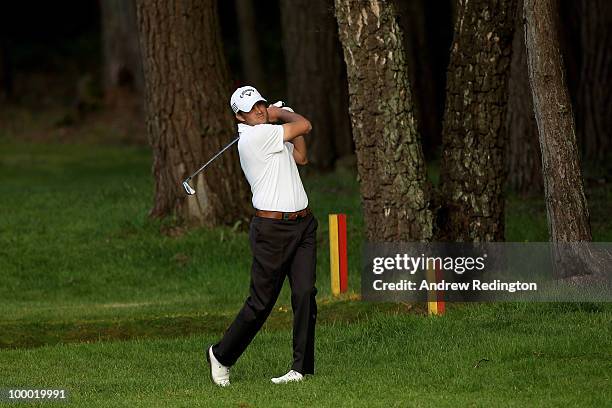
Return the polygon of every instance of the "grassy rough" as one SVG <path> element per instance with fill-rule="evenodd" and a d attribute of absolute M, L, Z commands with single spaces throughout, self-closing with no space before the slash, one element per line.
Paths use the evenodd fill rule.
<path fill-rule="evenodd" d="M 319 219 L 317 281 L 321 323 L 317 328 L 318 374 L 299 386 L 270 387 L 269 377 L 283 373 L 291 359 L 290 294 L 286 286 L 267 325 L 233 370 L 234 385 L 230 391 L 211 387 L 203 363 L 202 346 L 216 340 L 247 296 L 250 258 L 246 233 L 228 228 L 186 231 L 169 223 L 146 219 L 152 198 L 149 150 L 136 147 L 110 147 L 69 144 L 28 144 L 0 139 L 0 310 L 0 365 L 2 372 L 0 387 L 66 387 L 77 406 L 292 406 L 297 405 L 348 406 L 560 406 L 604 406 L 610 399 L 612 307 L 605 304 L 525 304 L 450 306 L 448 315 L 433 319 L 425 317 L 421 308 L 404 305 L 374 305 L 354 301 L 358 290 L 363 229 L 356 176 L 347 168 L 329 175 L 304 178 L 314 212 Z M 348 213 L 350 293 L 339 302 L 330 298 L 326 214 L 333 212 Z M 540 197 L 526 198 L 509 196 L 505 231 L 509 241 L 541 241 L 547 239 L 545 208 Z M 612 189 L 607 184 L 588 189 L 595 239 L 612 241 L 612 222 L 607 218 Z"/>

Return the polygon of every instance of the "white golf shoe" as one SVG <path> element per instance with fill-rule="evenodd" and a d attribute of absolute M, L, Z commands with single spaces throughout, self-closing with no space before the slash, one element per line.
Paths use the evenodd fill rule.
<path fill-rule="evenodd" d="M 212 351 L 212 346 L 210 346 L 207 351 L 207 360 L 209 364 L 210 368 L 210 375 L 213 382 L 218 386 L 225 387 L 230 385 L 229 376 L 229 367 L 224 366 L 217 360 Z"/>
<path fill-rule="evenodd" d="M 304 376 L 300 373 L 294 370 L 290 370 L 289 372 L 284 375 L 280 377 L 272 378 L 271 381 L 275 384 L 283 384 L 291 382 L 297 382 L 302 381 Z"/>

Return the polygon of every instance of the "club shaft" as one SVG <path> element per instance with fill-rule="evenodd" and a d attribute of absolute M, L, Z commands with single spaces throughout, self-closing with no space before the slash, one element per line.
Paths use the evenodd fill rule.
<path fill-rule="evenodd" d="M 200 168 L 190 176 L 189 175 L 189 179 L 193 178 L 194 177 L 202 171 L 213 161 L 234 144 L 239 140 L 240 136 L 238 136 L 231 142 L 220 151 L 216 154 L 210 159 Z"/>

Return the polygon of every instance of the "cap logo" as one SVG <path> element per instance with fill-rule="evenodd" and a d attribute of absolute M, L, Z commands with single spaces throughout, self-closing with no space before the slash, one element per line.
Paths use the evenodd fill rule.
<path fill-rule="evenodd" d="M 254 89 L 250 88 L 241 92 L 240 97 L 241 98 L 243 98 L 245 94 L 246 95 L 250 97 L 254 91 Z"/>

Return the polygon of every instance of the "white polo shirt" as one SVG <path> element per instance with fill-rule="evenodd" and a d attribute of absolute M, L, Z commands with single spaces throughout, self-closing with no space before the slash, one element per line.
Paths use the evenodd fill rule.
<path fill-rule="evenodd" d="M 287 212 L 294 212 L 307 208 L 308 202 L 293 155 L 294 144 L 283 140 L 284 133 L 282 125 L 264 124 L 252 126 L 240 123 L 237 128 L 240 135 L 238 143 L 238 150 L 242 169 L 251 187 L 253 205 L 256 209 L 263 210 Z"/>

